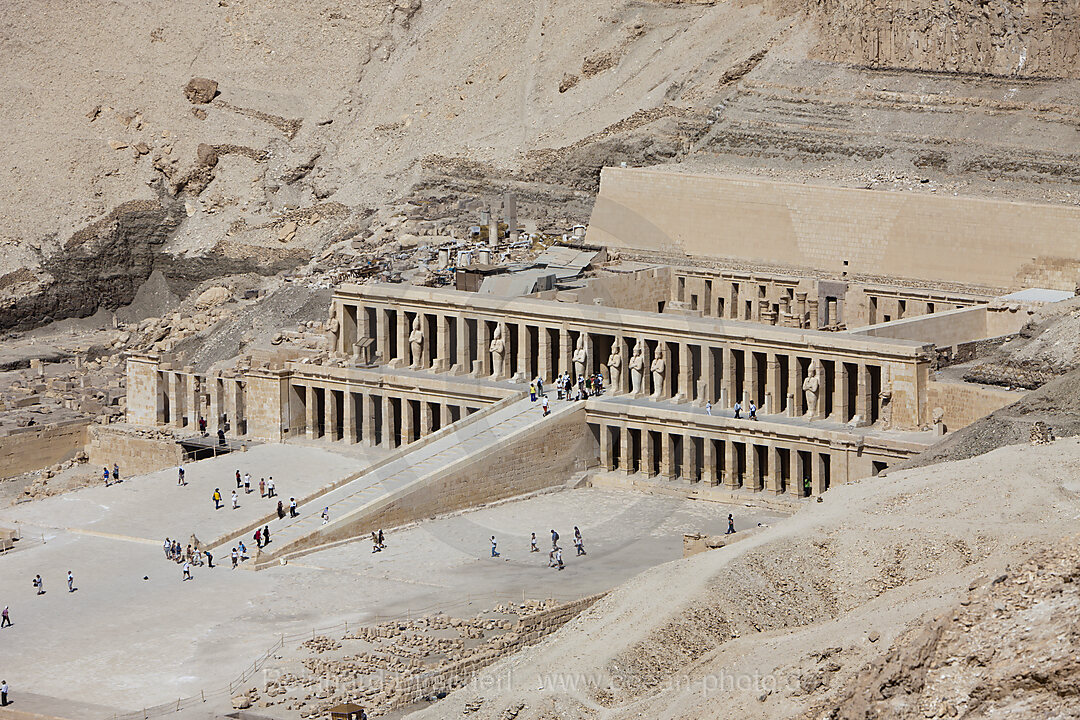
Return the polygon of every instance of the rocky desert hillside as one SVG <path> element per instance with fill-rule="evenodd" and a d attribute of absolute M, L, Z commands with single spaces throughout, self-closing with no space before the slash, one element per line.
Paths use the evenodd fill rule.
<path fill-rule="evenodd" d="M 917 2 L 883 9 L 868 3 L 741 2 L 396 0 L 392 3 L 205 0 L 183 3 L 10 0 L 0 20 L 4 65 L 0 117 L 9 133 L 0 170 L 0 328 L 21 329 L 126 305 L 156 269 L 180 299 L 209 278 L 253 272 L 268 276 L 359 265 L 403 235 L 449 235 L 476 221 L 478 210 L 507 189 L 517 192 L 521 218 L 529 229 L 558 233 L 587 218 L 602 165 L 676 163 L 686 167 L 847 185 L 1077 202 L 1071 183 L 1080 170 L 1075 144 L 1080 91 L 1076 80 L 1075 13 L 1053 4 L 963 3 L 944 9 Z"/>

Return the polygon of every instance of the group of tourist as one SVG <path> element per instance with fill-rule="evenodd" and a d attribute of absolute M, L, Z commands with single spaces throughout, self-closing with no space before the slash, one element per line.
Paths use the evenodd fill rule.
<path fill-rule="evenodd" d="M 556 377 L 555 384 L 558 399 L 577 400 L 584 400 L 591 396 L 598 396 L 604 392 L 604 383 L 602 375 L 598 373 L 577 377 L 576 384 L 571 378 L 567 371 Z"/>
<path fill-rule="evenodd" d="M 747 419 L 754 420 L 758 420 L 757 413 L 758 407 L 751 399 L 745 408 L 747 412 Z M 734 419 L 742 419 L 742 415 L 744 408 L 741 402 L 736 401 L 733 407 L 733 415 Z M 711 416 L 713 407 L 711 402 L 706 402 L 705 407 L 705 411 L 706 415 Z"/>
<path fill-rule="evenodd" d="M 114 462 L 111 472 L 109 467 L 107 465 L 103 467 L 103 478 L 105 486 L 108 487 L 112 484 L 122 482 L 120 476 L 120 472 L 118 464 Z"/>
<path fill-rule="evenodd" d="M 562 556 L 562 550 L 558 543 L 560 536 L 556 529 L 551 529 L 550 534 L 552 547 L 549 552 L 548 567 L 561 570 L 565 567 Z M 584 549 L 583 538 L 578 526 L 574 526 L 574 542 L 577 557 L 588 555 Z M 498 552 L 496 536 L 492 535 L 490 539 L 491 549 L 491 558 L 500 557 L 502 553 Z M 530 553 L 540 552 L 537 542 L 536 532 L 532 532 L 530 540 Z"/>

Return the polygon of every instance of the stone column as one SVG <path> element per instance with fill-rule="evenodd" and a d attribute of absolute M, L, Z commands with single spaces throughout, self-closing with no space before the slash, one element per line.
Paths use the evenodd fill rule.
<path fill-rule="evenodd" d="M 224 409 L 223 394 L 220 380 L 216 377 L 208 376 L 207 381 L 209 388 L 209 408 L 208 429 L 212 435 L 216 435 L 217 431 L 223 427 L 222 416 Z"/>
<path fill-rule="evenodd" d="M 683 435 L 682 442 L 682 465 L 681 469 L 682 475 L 682 480 L 688 484 L 695 482 L 697 460 L 695 448 L 694 439 L 688 435 Z"/>
<path fill-rule="evenodd" d="M 641 386 L 641 393 L 643 397 L 649 397 L 653 393 L 651 366 L 653 355 L 651 347 L 644 338 L 639 338 L 638 342 L 642 343 L 643 370 L 643 374 Z"/>
<path fill-rule="evenodd" d="M 796 307 L 795 311 L 799 322 L 799 327 L 803 328 L 807 327 L 806 315 L 807 309 L 807 297 L 808 293 L 804 291 L 796 291 Z"/>
<path fill-rule="evenodd" d="M 746 473 L 747 477 L 744 479 L 743 488 L 748 490 L 757 491 L 761 491 L 761 481 L 758 474 L 759 469 L 758 464 L 758 458 L 756 446 L 751 440 L 746 443 Z"/>
<path fill-rule="evenodd" d="M 735 489 L 739 486 L 739 482 L 737 456 L 734 441 L 728 439 L 724 439 L 724 482 L 727 487 L 731 489 Z"/>
<path fill-rule="evenodd" d="M 410 330 L 410 322 L 406 312 L 402 309 L 397 309 L 397 352 L 398 356 L 390 363 L 393 367 L 398 368 L 406 367 L 411 363 L 409 338 Z"/>
<path fill-rule="evenodd" d="M 808 302 L 809 324 L 808 329 L 818 329 L 819 325 L 818 304 L 818 300 L 814 298 L 807 301 Z"/>
<path fill-rule="evenodd" d="M 418 401 L 420 404 L 420 420 L 419 437 L 425 437 L 432 432 L 433 422 L 433 417 L 430 404 L 427 400 L 422 399 Z"/>
<path fill-rule="evenodd" d="M 355 400 L 353 394 L 350 390 L 345 389 L 343 393 L 343 433 L 344 441 L 349 444 L 354 444 L 357 442 L 356 413 Z"/>
<path fill-rule="evenodd" d="M 545 384 L 549 384 L 553 382 L 552 371 L 552 358 L 550 336 L 547 328 L 543 326 L 537 327 L 538 341 L 538 371 L 539 375 Z"/>
<path fill-rule="evenodd" d="M 712 486 L 718 484 L 716 469 L 716 457 L 714 441 L 711 437 L 707 436 L 703 438 L 703 448 L 702 479 L 703 483 Z"/>
<path fill-rule="evenodd" d="M 469 369 L 478 377 L 489 377 L 492 373 L 490 347 L 492 333 L 487 323 L 484 319 L 480 318 L 477 322 L 477 368 Z"/>
<path fill-rule="evenodd" d="M 190 432 L 197 433 L 199 429 L 199 418 L 203 416 L 201 405 L 201 392 L 199 379 L 193 372 L 193 368 L 189 367 L 185 367 L 186 379 L 186 391 L 187 395 L 186 408 L 188 419 L 188 425 Z"/>
<path fill-rule="evenodd" d="M 813 495 L 820 495 L 825 491 L 824 482 L 823 463 L 822 454 L 815 451 L 811 454 L 812 461 L 811 478 L 811 491 Z"/>
<path fill-rule="evenodd" d="M 729 346 L 722 347 L 722 389 L 721 394 L 726 396 L 723 404 L 732 407 L 736 400 L 740 400 L 736 395 L 736 378 L 735 357 L 733 349 Z"/>
<path fill-rule="evenodd" d="M 871 386 L 869 369 L 866 364 L 861 363 L 858 365 L 857 376 L 856 413 L 858 416 L 860 425 L 869 425 L 869 414 L 871 409 L 870 390 Z"/>
<path fill-rule="evenodd" d="M 507 323 L 500 323 L 502 330 L 502 336 L 504 340 L 503 366 L 500 370 L 499 379 L 511 379 L 511 372 L 512 344 L 510 338 L 510 330 Z"/>
<path fill-rule="evenodd" d="M 661 477 L 666 480 L 673 480 L 675 476 L 674 460 L 671 447 L 672 443 L 672 434 L 665 431 L 661 433 L 661 441 L 662 445 L 661 449 L 660 472 Z"/>
<path fill-rule="evenodd" d="M 395 410 L 390 396 L 384 394 L 382 398 L 383 424 L 382 422 L 383 438 L 383 443 L 386 448 L 393 448 L 397 447 L 397 443 L 395 433 Z"/>
<path fill-rule="evenodd" d="M 530 340 L 529 326 L 523 321 L 517 324 L 518 344 L 518 372 L 522 381 L 528 383 L 532 381 L 535 377 L 532 373 L 532 352 Z"/>
<path fill-rule="evenodd" d="M 704 345 L 700 347 L 701 357 L 701 377 L 698 384 L 699 390 L 699 396 L 697 402 L 698 406 L 704 406 L 706 402 L 715 404 L 717 400 L 716 390 L 714 386 L 715 363 L 712 348 Z"/>
<path fill-rule="evenodd" d="M 758 378 L 758 358 L 757 353 L 749 349 L 744 352 L 744 379 L 745 395 L 747 400 L 758 404 L 759 387 Z M 748 403 L 744 403 L 746 410 L 748 413 Z"/>
<path fill-rule="evenodd" d="M 413 423 L 412 400 L 407 397 L 402 397 L 401 402 L 401 412 L 402 444 L 405 445 L 412 443 L 415 439 L 415 434 L 416 430 Z"/>
<path fill-rule="evenodd" d="M 449 320 L 447 315 L 443 313 L 439 313 L 436 320 L 437 334 L 437 357 L 432 366 L 433 371 L 438 372 L 445 372 L 449 371 L 453 360 L 450 356 L 450 335 Z"/>
<path fill-rule="evenodd" d="M 678 379 L 676 394 L 673 400 L 676 403 L 682 403 L 690 401 L 692 397 L 692 367 L 690 347 L 686 342 L 678 342 L 679 368 Z"/>
<path fill-rule="evenodd" d="M 791 395 L 792 403 L 786 410 L 789 417 L 797 417 L 801 415 L 802 401 L 802 382 L 800 365 L 798 356 L 790 355 L 788 365 L 788 382 L 789 394 Z"/>
<path fill-rule="evenodd" d="M 766 355 L 766 397 L 771 399 L 767 412 L 771 414 L 779 414 L 786 398 L 782 397 L 780 391 L 781 386 L 780 375 L 780 365 L 778 361 L 776 353 L 771 352 Z"/>
<path fill-rule="evenodd" d="M 849 379 L 846 366 L 842 361 L 836 360 L 834 363 L 834 374 L 833 411 L 831 419 L 836 422 L 847 422 L 847 411 L 848 385 Z"/>
<path fill-rule="evenodd" d="M 452 373 L 455 375 L 464 375 L 472 372 L 469 362 L 470 353 L 468 343 L 468 336 L 467 329 L 468 321 L 465 316 L 459 315 L 456 320 L 455 326 L 456 336 L 456 356 L 452 360 Z"/>
<path fill-rule="evenodd" d="M 766 482 L 766 490 L 774 494 L 781 494 L 781 457 L 780 450 L 774 444 L 770 443 L 767 448 L 768 456 L 768 464 Z"/>
<path fill-rule="evenodd" d="M 368 393 L 364 393 L 360 395 L 361 401 L 361 431 L 363 444 L 368 447 L 372 447 L 376 445 L 375 424 L 375 410 L 372 396 Z"/>
<path fill-rule="evenodd" d="M 612 448 L 611 435 L 611 428 L 607 425 L 601 422 L 600 427 L 600 464 L 603 469 L 610 472 L 614 469 Z"/>
<path fill-rule="evenodd" d="M 324 390 L 324 422 L 325 436 L 331 440 L 336 440 L 337 432 L 338 428 L 337 423 L 337 393 L 327 386 Z"/>
<path fill-rule="evenodd" d="M 615 341 L 619 346 L 622 362 L 619 387 L 617 390 L 618 394 L 624 395 L 629 393 L 632 388 L 631 370 L 629 366 L 631 355 L 631 349 L 626 337 L 622 335 L 617 335 Z"/>
<path fill-rule="evenodd" d="M 376 313 L 376 351 L 378 355 L 378 362 L 385 365 L 391 361 L 390 352 L 390 346 L 391 330 L 388 311 L 386 308 L 377 308 Z"/>
<path fill-rule="evenodd" d="M 169 388 L 168 390 L 170 402 L 170 424 L 174 427 L 178 428 L 183 427 L 184 417 L 184 412 L 183 410 L 184 398 L 183 378 L 179 372 L 169 372 Z"/>
<path fill-rule="evenodd" d="M 791 467 L 790 477 L 787 489 L 787 494 L 794 496 L 802 496 L 803 479 L 805 471 L 802 453 L 797 450 L 797 448 L 790 449 Z"/>
<path fill-rule="evenodd" d="M 560 329 L 559 344 L 559 365 L 561 372 L 566 373 L 573 379 L 574 373 L 572 359 L 573 349 L 573 343 L 572 338 L 568 329 L 564 327 Z"/>
<path fill-rule="evenodd" d="M 227 412 L 229 416 L 232 433 L 237 436 L 241 436 L 241 423 L 244 405 L 244 397 L 242 383 L 236 379 L 225 379 L 228 388 L 227 397 Z"/>
<path fill-rule="evenodd" d="M 642 455 L 641 460 L 642 471 L 646 477 L 652 476 L 656 450 L 652 434 L 647 428 L 643 428 L 641 438 Z"/>
<path fill-rule="evenodd" d="M 620 438 L 619 449 L 619 463 L 618 467 L 623 475 L 630 475 L 633 461 L 633 455 L 632 440 L 629 427 L 624 421 L 619 427 Z"/>
<path fill-rule="evenodd" d="M 316 438 L 317 428 L 316 404 L 317 405 L 315 388 L 310 386 L 305 386 L 306 398 L 305 412 L 306 434 L 307 438 L 312 439 Z"/>

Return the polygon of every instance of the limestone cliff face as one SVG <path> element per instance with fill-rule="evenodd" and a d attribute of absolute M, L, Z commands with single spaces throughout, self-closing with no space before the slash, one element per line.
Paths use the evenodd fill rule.
<path fill-rule="evenodd" d="M 1050 0 L 1027 2 L 1012 0 L 980 0 L 945 3 L 932 0 L 814 0 L 807 10 L 820 22 L 822 40 L 815 53 L 825 59 L 873 67 L 1027 77 L 1059 78 L 1080 76 L 1077 54 L 1080 43 L 1080 4 L 1074 0 Z"/>

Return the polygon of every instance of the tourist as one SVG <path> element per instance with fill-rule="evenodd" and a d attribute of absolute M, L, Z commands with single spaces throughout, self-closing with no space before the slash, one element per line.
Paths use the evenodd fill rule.
<path fill-rule="evenodd" d="M 541 404 L 543 417 L 550 415 L 549 402 L 547 396 L 541 396 Z"/>
<path fill-rule="evenodd" d="M 164 553 L 167 560 L 171 558 L 172 547 L 172 543 L 170 539 L 166 537 L 163 546 Z"/>
<path fill-rule="evenodd" d="M 262 533 L 261 528 L 257 528 L 254 533 L 253 537 L 256 543 L 258 549 L 262 549 Z"/>
<path fill-rule="evenodd" d="M 539 552 L 537 545 L 537 539 L 534 531 L 531 535 L 531 542 L 530 540 L 531 547 L 530 552 Z"/>
<path fill-rule="evenodd" d="M 221 505 L 222 497 L 219 488 L 215 488 L 212 498 L 215 504 L 215 510 L 220 509 Z"/>
<path fill-rule="evenodd" d="M 106 466 L 103 470 L 104 485 L 109 488 L 110 482 L 110 472 L 108 467 Z"/>
<path fill-rule="evenodd" d="M 734 419 L 741 419 L 742 406 L 741 406 L 740 402 L 736 401 L 734 408 Z"/>
<path fill-rule="evenodd" d="M 712 413 L 712 407 L 711 402 L 706 402 L 705 409 L 706 415 L 711 417 Z"/>
<path fill-rule="evenodd" d="M 297 502 L 294 497 L 290 499 L 290 505 L 289 509 L 290 517 L 294 518 L 298 516 L 297 507 Z"/>
<path fill-rule="evenodd" d="M 279 519 L 283 519 L 285 515 L 285 511 L 283 505 L 283 503 L 280 499 L 277 505 L 277 514 Z"/>
<path fill-rule="evenodd" d="M 208 549 L 205 554 L 207 561 L 207 565 L 210 569 L 214 568 L 213 561 L 213 557 L 210 551 Z"/>
<path fill-rule="evenodd" d="M 182 581 L 192 580 L 191 569 L 191 565 L 190 561 L 185 561 L 183 565 L 183 572 Z"/>
<path fill-rule="evenodd" d="M 500 555 L 497 551 L 497 545 L 495 536 L 493 535 L 491 538 L 491 557 L 497 557 Z"/>
<path fill-rule="evenodd" d="M 372 531 L 371 536 L 372 541 L 373 545 L 372 553 L 380 552 L 381 549 L 377 535 L 376 531 Z"/>
<path fill-rule="evenodd" d="M 537 391 L 535 381 L 530 384 L 529 390 L 530 394 L 530 401 L 535 402 L 537 398 Z"/>
<path fill-rule="evenodd" d="M 385 548 L 384 537 L 383 531 L 380 529 L 377 536 L 377 540 L 380 550 Z"/>
<path fill-rule="evenodd" d="M 6 680 L 0 680 L 0 706 L 7 706 L 9 703 L 8 698 L 9 690 L 9 686 Z"/>
<path fill-rule="evenodd" d="M 551 531 L 551 537 L 552 545 L 553 549 L 558 549 L 558 543 L 559 535 L 553 528 Z"/>
<path fill-rule="evenodd" d="M 266 497 L 266 485 L 265 478 L 260 478 L 259 486 L 260 498 Z"/>
<path fill-rule="evenodd" d="M 73 586 L 73 573 L 69 570 L 67 574 L 67 582 L 69 593 L 75 591 L 75 588 Z"/>
<path fill-rule="evenodd" d="M 43 587 L 43 580 L 39 574 L 34 577 L 33 584 L 37 591 L 37 595 L 45 594 L 45 591 Z"/>
<path fill-rule="evenodd" d="M 219 446 L 225 446 L 226 442 L 224 429 L 219 428 L 217 432 L 218 442 Z"/>
<path fill-rule="evenodd" d="M 329 507 L 325 507 L 321 514 L 322 524 L 328 524 L 329 520 Z"/>
<path fill-rule="evenodd" d="M 238 541 L 238 548 L 240 556 L 240 561 L 245 561 L 250 558 L 247 552 L 246 545 L 242 541 Z"/>
<path fill-rule="evenodd" d="M 536 382 L 537 392 L 539 396 L 544 396 L 543 381 L 541 377 L 537 375 Z"/>
<path fill-rule="evenodd" d="M 238 509 L 239 505 L 238 504 L 238 496 L 236 490 L 233 490 L 231 494 L 231 501 L 232 509 Z"/>
<path fill-rule="evenodd" d="M 238 468 L 235 473 L 236 488 L 238 489 L 241 487 L 242 481 L 241 474 Z"/>
<path fill-rule="evenodd" d="M 178 471 L 178 486 L 186 485 L 185 476 L 185 472 L 183 466 L 179 466 Z"/>
<path fill-rule="evenodd" d="M 269 476 L 267 483 L 267 497 L 270 498 L 274 497 L 276 495 L 275 490 L 275 485 L 274 480 L 272 476 Z"/>
<path fill-rule="evenodd" d="M 200 417 L 198 422 L 199 426 L 199 431 L 204 437 L 206 434 L 206 421 L 204 417 Z"/>
<path fill-rule="evenodd" d="M 732 534 L 736 533 L 733 520 L 733 515 L 729 513 L 728 518 L 728 526 L 725 534 Z"/>
<path fill-rule="evenodd" d="M 583 541 L 580 535 L 577 535 L 574 540 L 576 551 L 577 556 L 581 556 L 587 554 L 583 546 Z"/>
<path fill-rule="evenodd" d="M 270 533 L 268 525 L 265 525 L 262 532 L 263 544 L 264 547 L 270 543 Z"/>
<path fill-rule="evenodd" d="M 114 463 L 113 468 L 113 484 L 121 482 L 118 463 Z"/>
<path fill-rule="evenodd" d="M 749 419 L 753 420 L 757 420 L 757 407 L 752 400 L 749 403 L 748 412 L 749 410 Z"/>
<path fill-rule="evenodd" d="M 556 567 L 555 556 L 555 549 L 552 549 L 549 553 L 549 560 L 548 567 Z"/>
<path fill-rule="evenodd" d="M 245 494 L 249 494 L 251 492 L 250 481 L 251 478 L 250 473 L 245 473 L 244 478 L 244 484 Z"/>
<path fill-rule="evenodd" d="M 562 558 L 561 549 L 557 549 L 555 552 L 555 560 L 557 568 L 561 571 L 564 567 Z"/>
<path fill-rule="evenodd" d="M 238 566 L 239 555 L 235 546 L 231 551 L 231 555 L 232 569 L 236 569 Z"/>
<path fill-rule="evenodd" d="M 12 624 L 10 617 L 9 607 L 5 606 L 0 614 L 0 628 L 11 626 Z"/>

